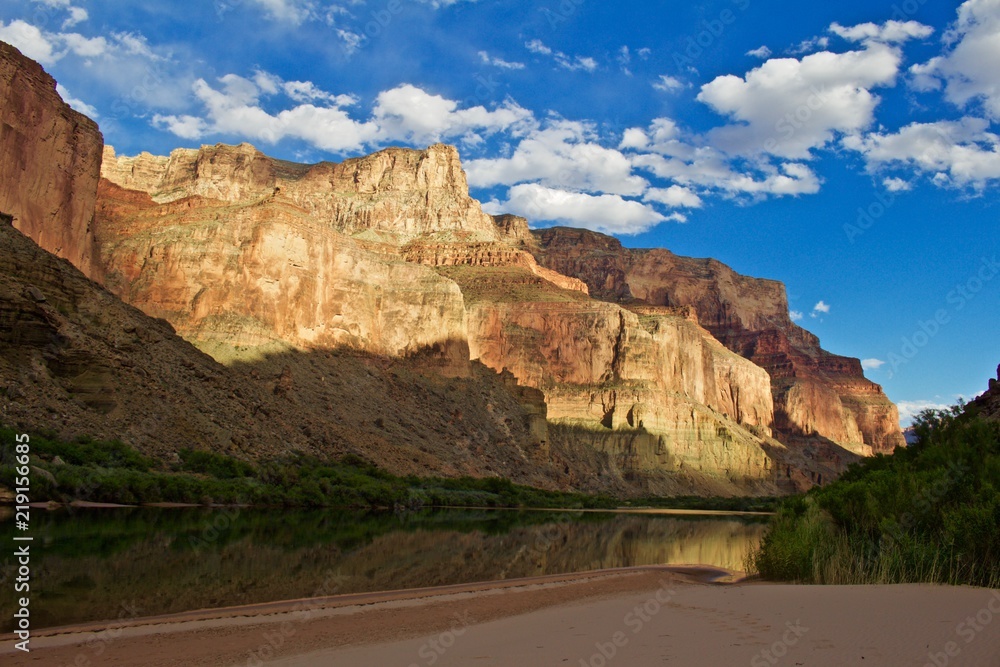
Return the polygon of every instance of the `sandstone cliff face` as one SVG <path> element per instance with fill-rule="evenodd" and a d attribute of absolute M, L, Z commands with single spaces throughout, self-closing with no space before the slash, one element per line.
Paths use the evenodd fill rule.
<path fill-rule="evenodd" d="M 541 265 L 583 280 L 596 298 L 627 303 L 636 301 L 652 305 L 695 308 L 699 323 L 733 351 L 763 367 L 771 376 L 775 413 L 775 426 L 780 438 L 820 436 L 860 454 L 892 450 L 903 443 L 896 409 L 877 385 L 865 379 L 858 360 L 833 355 L 821 349 L 817 338 L 790 321 L 784 286 L 777 282 L 741 276 L 718 261 L 679 257 L 665 250 L 627 250 L 614 238 L 582 230 L 556 228 L 539 231 L 533 251 Z"/>
<path fill-rule="evenodd" d="M 402 356 L 429 351 L 441 359 L 440 370 L 449 374 L 468 374 L 468 362 L 464 303 L 458 286 L 429 269 L 373 249 L 330 228 L 280 194 L 248 203 L 229 204 L 196 196 L 158 205 L 143 193 L 125 190 L 105 180 L 101 185 L 97 227 L 107 286 L 122 298 L 153 316 L 166 318 L 185 337 L 220 359 L 256 357 L 263 352 L 282 348 L 323 349 L 345 346 L 381 355 Z"/>
<path fill-rule="evenodd" d="M 566 470 L 574 487 L 597 490 L 605 477 L 638 484 L 650 492 L 675 493 L 696 488 L 712 494 L 776 488 L 774 465 L 762 446 L 767 442 L 774 413 L 767 372 L 732 353 L 684 315 L 665 308 L 633 312 L 617 305 L 589 299 L 582 292 L 562 289 L 519 266 L 443 266 L 439 269 L 462 287 L 469 312 L 470 348 L 473 358 L 494 369 L 512 373 L 520 384 L 540 389 L 547 405 L 551 459 Z"/>
<path fill-rule="evenodd" d="M 146 192 L 158 203 L 167 203 L 194 196 L 225 202 L 244 203 L 277 194 L 315 219 L 316 223 L 348 235 L 360 235 L 368 240 L 402 243 L 417 237 L 447 240 L 488 242 L 500 240 L 500 232 L 494 221 L 469 194 L 466 178 L 456 148 L 438 144 L 423 151 L 389 148 L 369 156 L 337 162 L 301 165 L 269 158 L 250 145 L 231 146 L 219 145 L 197 149 L 177 149 L 167 158 L 144 153 L 136 157 L 118 157 L 110 147 L 105 151 L 102 177 L 126 189 Z"/>
<path fill-rule="evenodd" d="M 13 216 L 15 227 L 53 253 L 70 261 L 91 277 L 98 277 L 95 264 L 92 222 L 104 140 L 96 124 L 64 103 L 56 91 L 56 82 L 36 63 L 5 42 L 0 42 L 0 163 L 3 167 L 3 176 L 0 180 L 0 209 Z"/>
<path fill-rule="evenodd" d="M 499 476 L 543 487 L 564 486 L 563 476 L 540 455 L 537 397 L 512 394 L 509 381 L 476 364 L 465 379 L 429 374 L 420 359 L 399 360 L 326 351 L 274 353 L 251 363 L 221 365 L 175 334 L 168 322 L 149 317 L 85 278 L 77 269 L 37 247 L 10 226 L 10 217 L 0 217 L 0 379 L 0 424 L 27 431 L 54 431 L 64 438 L 83 436 L 122 440 L 149 455 L 168 460 L 182 448 L 208 449 L 248 459 L 277 457 L 294 450 L 325 457 L 356 453 L 397 474 Z"/>

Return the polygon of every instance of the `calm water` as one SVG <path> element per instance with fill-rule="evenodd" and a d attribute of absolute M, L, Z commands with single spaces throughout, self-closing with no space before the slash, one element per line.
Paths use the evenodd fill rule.
<path fill-rule="evenodd" d="M 741 570 L 745 552 L 759 541 L 764 529 L 764 520 L 719 516 L 704 517 L 598 513 L 468 510 L 434 510 L 402 515 L 317 510 L 291 511 L 253 509 L 140 509 L 32 511 L 32 627 L 37 628 L 98 620 L 345 593 L 388 590 L 652 564 L 706 564 Z M 13 595 L 0 596 L 2 631 L 10 631 Z M 0 540 L 10 545 L 13 523 L 8 516 L 0 524 Z M 12 565 L 6 558 L 0 576 L 3 588 L 11 587 Z"/>

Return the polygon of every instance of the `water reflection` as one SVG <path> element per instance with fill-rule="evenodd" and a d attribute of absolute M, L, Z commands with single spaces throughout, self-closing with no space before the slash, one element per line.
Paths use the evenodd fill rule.
<path fill-rule="evenodd" d="M 146 615 L 314 596 L 317 592 L 346 593 L 399 589 L 650 564 L 699 563 L 741 570 L 745 553 L 762 537 L 764 521 L 731 517 L 678 517 L 654 515 L 457 510 L 434 510 L 400 516 L 336 511 L 286 511 L 251 509 L 139 509 L 34 513 L 31 581 L 33 628 L 121 617 L 123 613 Z M 4 632 L 11 630 L 12 598 L 4 595 L 0 604 Z M 3 541 L 9 544 L 14 523 L 3 521 Z M 14 571 L 8 561 L 0 578 L 10 582 Z"/>

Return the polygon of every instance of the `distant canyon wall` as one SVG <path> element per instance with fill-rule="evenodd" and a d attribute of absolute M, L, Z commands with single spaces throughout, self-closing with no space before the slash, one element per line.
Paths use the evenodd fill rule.
<path fill-rule="evenodd" d="M 831 354 L 820 347 L 818 338 L 791 321 L 784 287 L 780 282 L 743 276 L 716 260 L 680 257 L 664 249 L 628 250 L 615 238 L 579 229 L 553 228 L 536 232 L 535 241 L 526 244 L 542 266 L 585 281 L 592 296 L 614 302 L 692 308 L 699 323 L 731 350 L 767 370 L 771 378 L 775 413 L 774 426 L 779 439 L 819 436 L 861 454 L 890 451 L 903 444 L 896 408 L 877 385 L 865 378 L 859 360 Z"/>

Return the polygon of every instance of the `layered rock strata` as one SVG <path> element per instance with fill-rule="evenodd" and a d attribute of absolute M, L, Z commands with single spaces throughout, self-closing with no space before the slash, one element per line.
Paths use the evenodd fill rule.
<path fill-rule="evenodd" d="M 624 248 L 615 238 L 583 230 L 554 228 L 536 232 L 536 240 L 527 244 L 541 265 L 584 281 L 594 297 L 613 302 L 694 308 L 699 323 L 731 350 L 761 366 L 770 373 L 775 409 L 775 429 L 780 439 L 819 436 L 861 454 L 889 452 L 903 443 L 896 409 L 878 385 L 865 379 L 859 361 L 822 351 L 817 338 L 791 321 L 784 287 L 780 282 L 742 276 L 716 260 L 679 257 L 666 250 L 633 250 Z"/>
<path fill-rule="evenodd" d="M 103 138 L 95 122 L 70 108 L 57 93 L 55 80 L 36 63 L 5 42 L 0 41 L 0 164 L 4 173 L 0 183 L 0 209 L 13 217 L 14 227 L 53 253 L 70 261 L 90 277 L 98 277 L 94 251 L 93 218 L 102 156 Z"/>

